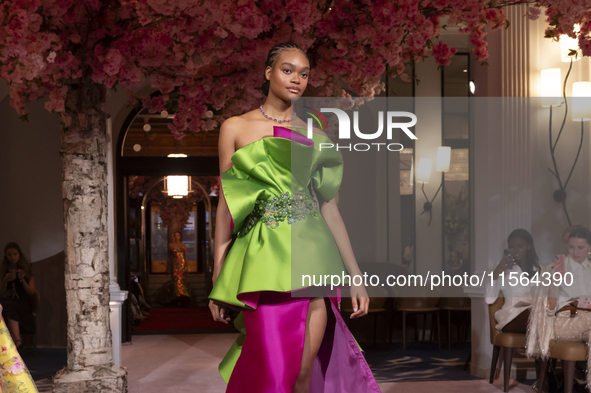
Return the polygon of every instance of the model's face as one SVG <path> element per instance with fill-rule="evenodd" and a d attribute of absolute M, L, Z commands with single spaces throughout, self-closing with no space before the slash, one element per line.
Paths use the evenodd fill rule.
<path fill-rule="evenodd" d="M 266 72 L 266 77 L 270 82 L 270 91 L 279 98 L 285 101 L 289 101 L 293 98 L 300 98 L 307 86 L 310 68 L 309 62 L 305 55 L 300 50 L 294 49 L 284 49 L 279 54 L 273 67 L 267 67 Z"/>
<path fill-rule="evenodd" d="M 587 259 L 589 251 L 591 250 L 591 246 L 586 239 L 574 238 L 569 238 L 568 244 L 569 252 L 570 257 L 576 261 L 580 263 L 584 262 Z"/>
<path fill-rule="evenodd" d="M 174 234 L 174 237 L 175 241 L 180 242 L 181 238 L 180 232 L 179 234 L 178 232 Z"/>
<path fill-rule="evenodd" d="M 10 248 L 6 251 L 6 256 L 8 261 L 11 263 L 15 264 L 19 261 L 20 257 L 20 256 L 19 252 L 16 249 Z"/>
<path fill-rule="evenodd" d="M 509 248 L 513 249 L 514 257 L 517 262 L 522 262 L 526 260 L 526 256 L 531 247 L 525 239 L 518 237 L 514 237 L 509 240 Z"/>

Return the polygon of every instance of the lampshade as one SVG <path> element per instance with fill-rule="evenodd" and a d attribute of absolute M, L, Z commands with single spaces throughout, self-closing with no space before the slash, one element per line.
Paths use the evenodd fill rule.
<path fill-rule="evenodd" d="M 432 166 L 432 161 L 434 160 L 427 158 L 420 158 L 417 169 L 417 183 L 423 183 L 428 184 L 430 178 Z"/>
<path fill-rule="evenodd" d="M 190 176 L 167 176 L 165 179 L 164 192 L 171 196 L 175 198 L 180 197 L 187 196 L 191 189 L 191 181 Z"/>
<path fill-rule="evenodd" d="M 542 99 L 542 107 L 558 106 L 562 103 L 561 82 L 561 75 L 560 68 L 553 68 L 551 69 L 545 69 L 541 70 L 540 85 L 540 91 Z"/>
<path fill-rule="evenodd" d="M 565 34 L 559 36 L 559 40 L 561 51 L 561 62 L 570 62 L 571 60 L 576 61 L 581 59 L 582 55 L 578 43 L 578 39 L 572 38 Z M 577 34 L 580 30 L 580 24 L 574 24 L 573 32 Z M 568 56 L 572 50 L 577 50 L 577 55 Z"/>
<path fill-rule="evenodd" d="M 587 121 L 591 120 L 591 82 L 587 81 L 582 82 L 577 82 L 573 83 L 572 95 L 573 99 L 572 118 L 575 121 Z"/>
<path fill-rule="evenodd" d="M 437 154 L 436 171 L 448 172 L 450 167 L 451 153 L 451 147 L 443 146 L 438 147 Z"/>

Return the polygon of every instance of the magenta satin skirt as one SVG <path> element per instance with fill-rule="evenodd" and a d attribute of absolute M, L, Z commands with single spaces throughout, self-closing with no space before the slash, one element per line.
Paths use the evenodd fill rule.
<path fill-rule="evenodd" d="M 226 393 L 292 393 L 300 370 L 305 338 L 305 326 L 310 298 L 292 298 L 291 293 L 271 292 L 261 292 L 258 304 L 258 310 L 243 310 L 246 334 L 242 349 L 231 375 Z M 337 309 L 337 297 L 329 297 L 332 313 L 329 312 L 325 334 L 314 365 L 310 393 L 375 393 L 381 391 L 360 349 Z"/>

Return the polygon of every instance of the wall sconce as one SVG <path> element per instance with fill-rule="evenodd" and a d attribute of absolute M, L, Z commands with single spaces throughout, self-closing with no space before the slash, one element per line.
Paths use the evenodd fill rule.
<path fill-rule="evenodd" d="M 548 169 L 556 178 L 560 189 L 554 191 L 553 198 L 556 202 L 561 203 L 569 226 L 572 225 L 570 217 L 567 210 L 566 202 L 567 196 L 566 189 L 576 166 L 581 150 L 583 144 L 584 134 L 584 121 L 591 120 L 591 115 L 589 109 L 591 100 L 585 97 L 591 97 L 591 82 L 579 82 L 573 84 L 573 107 L 572 120 L 581 122 L 581 135 L 577 153 L 575 159 L 564 184 L 558 169 L 555 154 L 557 145 L 563 131 L 568 111 L 568 103 L 566 99 L 566 84 L 571 71 L 573 62 L 579 59 L 578 54 L 579 49 L 577 40 L 571 38 L 564 35 L 560 37 L 562 61 L 570 61 L 570 65 L 563 84 L 560 81 L 560 69 L 550 69 L 542 70 L 541 79 L 542 86 L 540 90 L 542 94 L 542 107 L 549 107 L 549 129 L 550 151 L 554 170 Z M 562 124 L 555 140 L 554 141 L 552 130 L 552 110 L 554 106 L 560 106 L 565 103 L 565 110 Z M 555 100 L 562 89 L 562 100 Z M 575 32 L 579 31 L 575 26 Z"/>
<path fill-rule="evenodd" d="M 573 99 L 572 121 L 581 121 L 581 126 L 584 121 L 591 121 L 591 82 L 586 81 L 584 82 L 579 82 L 573 83 L 572 95 Z"/>
<path fill-rule="evenodd" d="M 164 192 L 176 199 L 180 199 L 188 195 L 191 191 L 191 176 L 166 176 L 164 180 Z"/>
<path fill-rule="evenodd" d="M 428 225 L 429 227 L 432 220 L 432 214 L 433 202 L 441 189 L 443 184 L 443 177 L 435 194 L 432 199 L 429 199 L 426 194 L 423 186 L 428 183 L 430 178 L 433 160 L 428 158 L 420 158 L 417 170 L 417 183 L 423 183 L 421 188 L 426 200 L 423 206 L 424 209 L 421 215 L 428 211 L 430 216 Z M 436 162 L 436 171 L 444 173 L 449 171 L 451 156 L 451 147 L 438 147 Z"/>
<path fill-rule="evenodd" d="M 540 87 L 540 91 L 542 99 L 542 107 L 560 106 L 562 104 L 561 79 L 561 72 L 560 68 L 554 68 L 550 69 L 545 69 L 541 70 Z"/>

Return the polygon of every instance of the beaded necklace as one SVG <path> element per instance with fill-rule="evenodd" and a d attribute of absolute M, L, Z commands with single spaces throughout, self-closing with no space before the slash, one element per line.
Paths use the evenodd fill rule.
<path fill-rule="evenodd" d="M 295 119 L 296 115 L 295 111 L 291 119 L 281 120 L 279 120 L 269 116 L 264 112 L 262 104 L 260 107 L 260 111 L 261 111 L 264 117 L 268 119 L 279 123 L 280 124 L 286 122 L 290 122 Z"/>

